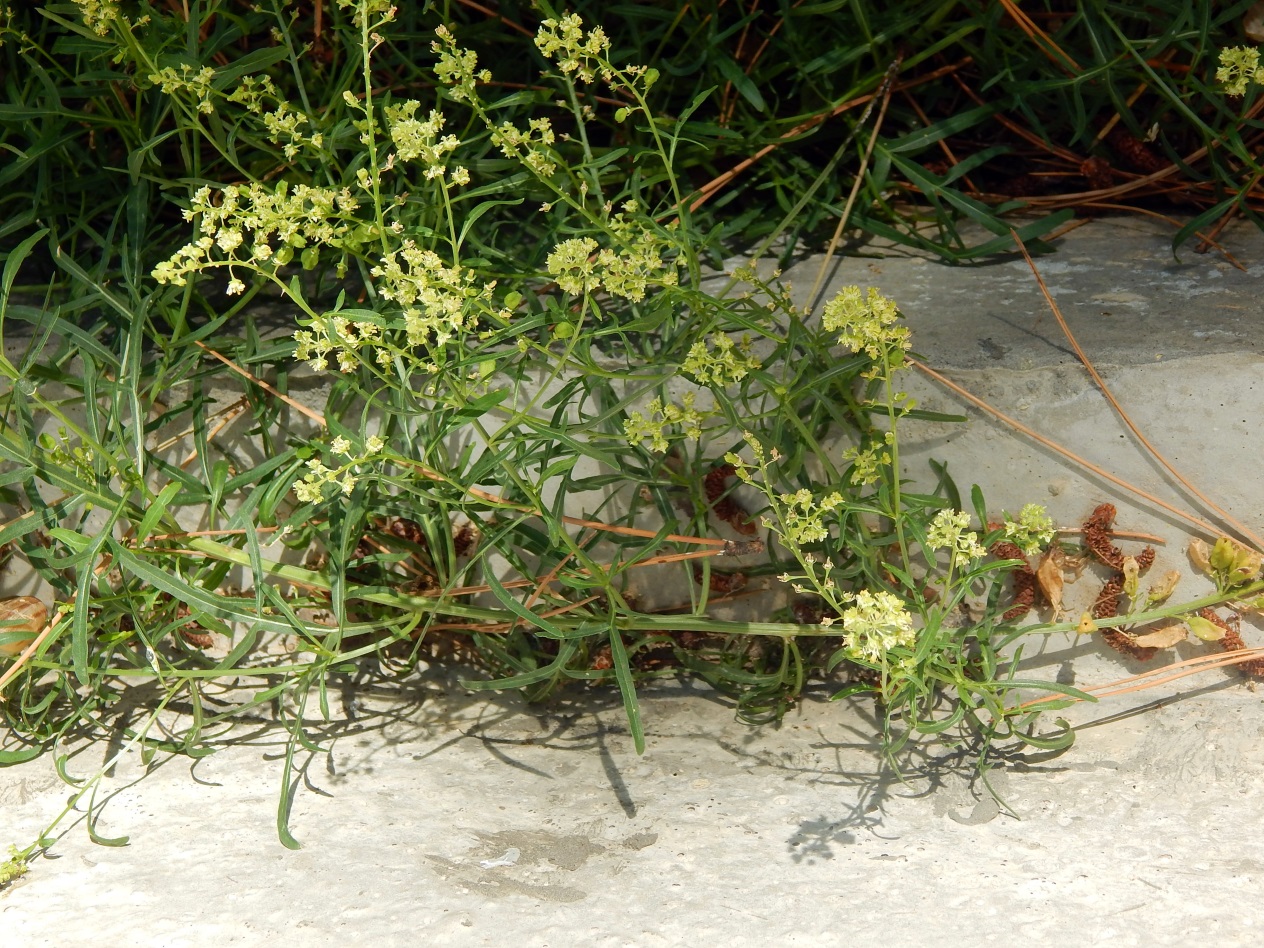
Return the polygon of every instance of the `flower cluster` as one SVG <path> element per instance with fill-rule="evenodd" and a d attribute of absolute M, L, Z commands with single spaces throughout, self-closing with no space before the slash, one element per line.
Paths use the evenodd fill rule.
<path fill-rule="evenodd" d="M 606 247 L 599 250 L 597 241 L 589 237 L 572 238 L 558 243 L 547 257 L 546 268 L 564 292 L 575 295 L 589 294 L 603 287 L 612 295 L 638 302 L 644 299 L 649 285 L 668 286 L 677 285 L 678 275 L 674 267 L 664 262 L 662 253 L 671 246 L 669 242 L 643 223 L 627 216 L 637 210 L 636 202 L 629 202 L 623 206 L 626 213 L 619 213 L 610 220 L 610 227 L 622 244 L 622 253 Z"/>
<path fill-rule="evenodd" d="M 843 611 L 842 618 L 847 650 L 857 659 L 872 664 L 884 664 L 888 653 L 895 647 L 912 648 L 916 640 L 912 617 L 901 600 L 890 592 L 861 590 L 855 596 L 854 604 Z"/>
<path fill-rule="evenodd" d="M 19 42 L 19 54 L 23 55 L 36 45 L 29 35 L 13 26 L 15 15 L 13 8 L 9 6 L 0 6 L 0 47 L 5 44 L 6 37 L 13 37 Z"/>
<path fill-rule="evenodd" d="M 932 520 L 926 535 L 927 546 L 930 550 L 945 549 L 950 550 L 950 563 L 953 568 L 967 565 L 972 561 L 985 555 L 985 550 L 979 541 L 977 533 L 969 530 L 969 516 L 964 512 L 947 509 L 940 511 Z"/>
<path fill-rule="evenodd" d="M 381 452 L 385 446 L 384 441 L 375 434 L 366 440 L 364 453 L 353 453 L 351 444 L 345 437 L 339 436 L 334 438 L 329 447 L 333 454 L 346 459 L 335 469 L 328 468 L 319 458 L 311 458 L 305 463 L 308 470 L 304 477 L 293 485 L 295 494 L 301 503 L 321 503 L 324 499 L 324 487 L 331 484 L 344 495 L 351 495 L 357 480 L 356 474 L 358 469 Z"/>
<path fill-rule="evenodd" d="M 783 506 L 777 511 L 783 530 L 778 531 L 785 540 L 797 547 L 825 539 L 829 534 L 829 528 L 826 522 L 832 512 L 844 504 L 844 497 L 838 492 L 833 492 L 819 500 L 805 488 L 793 493 L 782 493 L 777 497 Z"/>
<path fill-rule="evenodd" d="M 120 18 L 119 4 L 113 0 L 74 0 L 86 26 L 99 36 L 108 36 L 111 22 Z"/>
<path fill-rule="evenodd" d="M 1025 555 L 1031 555 L 1048 546 L 1055 534 L 1055 526 L 1044 507 L 1037 504 L 1027 504 L 1021 510 L 1017 521 L 1007 515 L 1004 527 L 1006 538 L 1017 545 Z"/>
<path fill-rule="evenodd" d="M 80 480 L 89 483 L 95 482 L 98 475 L 97 466 L 98 454 L 92 447 L 79 444 L 71 446 L 71 435 L 65 426 L 59 426 L 56 438 L 48 432 L 41 433 L 37 441 L 48 454 L 50 461 L 73 472 Z"/>
<path fill-rule="evenodd" d="M 469 302 L 480 299 L 489 301 L 496 283 L 476 284 L 474 271 L 457 265 L 447 266 L 435 251 L 418 247 L 413 240 L 406 240 L 399 250 L 388 253 L 370 272 L 377 280 L 377 291 L 385 299 L 395 302 L 402 308 L 408 346 L 419 346 L 429 343 L 444 346 L 456 333 L 473 329 L 477 324 L 477 315 L 471 312 Z"/>
<path fill-rule="evenodd" d="M 675 269 L 665 264 L 662 255 L 673 246 L 668 237 L 650 227 L 645 217 L 638 214 L 640 207 L 636 201 L 630 200 L 622 205 L 621 211 L 609 219 L 608 226 L 617 239 L 621 248 L 619 253 L 607 248 L 600 251 L 596 260 L 602 274 L 601 281 L 609 293 L 636 302 L 643 300 L 649 285 L 671 286 L 677 284 L 678 276 Z"/>
<path fill-rule="evenodd" d="M 750 354 L 751 340 L 747 334 L 737 344 L 726 333 L 716 333 L 711 336 L 711 342 L 700 340 L 692 345 L 682 367 L 685 372 L 691 375 L 702 385 L 725 387 L 740 381 L 750 372 L 760 367 L 760 361 Z"/>
<path fill-rule="evenodd" d="M 308 116 L 304 113 L 293 109 L 288 102 L 280 100 L 274 110 L 260 113 L 269 140 L 276 144 L 281 144 L 286 159 L 293 159 L 302 147 L 306 145 L 318 150 L 323 146 L 323 136 L 319 131 L 309 135 L 303 132 L 302 127 L 311 124 Z"/>
<path fill-rule="evenodd" d="M 227 101 L 244 106 L 249 112 L 259 115 L 264 111 L 267 100 L 281 101 L 279 93 L 273 80 L 267 75 L 243 77 L 237 86 L 227 97 Z"/>
<path fill-rule="evenodd" d="M 889 431 L 884 434 L 882 439 L 863 449 L 856 447 L 846 449 L 842 456 L 844 461 L 849 461 L 853 464 L 849 481 L 856 486 L 863 486 L 878 482 L 882 478 L 883 468 L 892 464 L 893 458 L 891 449 L 897 439 L 895 433 Z"/>
<path fill-rule="evenodd" d="M 576 75 L 583 83 L 592 83 L 599 72 L 608 82 L 612 73 L 602 56 L 610 46 L 610 41 L 601 27 L 595 27 L 585 37 L 581 16 L 571 13 L 558 20 L 552 18 L 543 20 L 535 38 L 535 44 L 545 58 L 554 59 L 563 73 Z"/>
<path fill-rule="evenodd" d="M 729 452 L 723 457 L 726 463 L 733 466 L 735 475 L 746 484 L 757 486 L 751 464 L 734 452 Z M 749 447 L 755 460 L 754 467 L 758 467 L 761 472 L 767 467 L 767 456 L 763 445 L 752 431 L 743 431 L 743 439 Z M 772 452 L 774 461 L 780 459 L 780 453 L 774 448 Z"/>
<path fill-rule="evenodd" d="M 846 287 L 824 307 L 822 322 L 827 331 L 837 331 L 839 343 L 856 352 L 864 351 L 873 360 L 897 358 L 900 365 L 903 361 L 903 353 L 911 349 L 911 335 L 907 326 L 897 325 L 900 316 L 895 303 L 881 294 L 876 288 L 869 288 L 867 296 L 855 285 Z"/>
<path fill-rule="evenodd" d="M 358 365 L 357 352 L 366 346 L 372 347 L 381 341 L 382 327 L 374 322 L 366 320 L 350 320 L 344 316 L 319 316 L 312 320 L 310 329 L 297 331 L 292 335 L 296 342 L 296 358 L 307 362 L 311 368 L 321 372 L 328 368 L 328 355 L 336 353 L 339 368 L 345 372 L 354 370 Z M 377 360 L 380 364 L 390 361 L 390 350 L 377 348 Z"/>
<path fill-rule="evenodd" d="M 492 142 L 497 145 L 506 157 L 520 161 L 541 178 L 551 177 L 557 168 L 551 148 L 555 141 L 555 135 L 548 117 L 528 119 L 528 128 L 524 131 L 507 121 L 493 128 L 491 134 Z"/>
<path fill-rule="evenodd" d="M 338 0 L 339 7 L 353 10 L 353 22 L 356 27 L 361 29 L 370 28 L 393 20 L 397 12 L 397 8 L 392 4 L 391 0 Z"/>
<path fill-rule="evenodd" d="M 1196 538 L 1190 541 L 1188 553 L 1191 560 L 1197 568 L 1214 579 L 1218 590 L 1222 591 L 1258 580 L 1264 565 L 1264 555 L 1227 537 L 1220 537 L 1211 549 L 1203 540 Z"/>
<path fill-rule="evenodd" d="M 90 445 L 75 442 L 75 438 L 65 426 L 58 426 L 56 437 L 47 431 L 39 435 L 38 444 L 47 454 L 48 460 L 84 483 L 95 483 L 100 477 L 103 470 L 109 471 L 118 477 L 123 488 L 129 490 L 138 489 L 141 483 L 141 476 L 126 454 L 117 455 L 96 450 Z"/>
<path fill-rule="evenodd" d="M 546 266 L 549 273 L 556 281 L 563 292 L 574 295 L 582 295 L 590 293 L 600 287 L 601 280 L 595 271 L 595 264 L 592 258 L 598 247 L 596 240 L 585 237 L 567 239 L 557 244 L 547 257 Z"/>
<path fill-rule="evenodd" d="M 302 129 L 313 124 L 307 114 L 296 110 L 281 97 L 272 79 L 266 76 L 244 76 L 240 83 L 227 97 L 228 101 L 243 106 L 261 120 L 270 141 L 276 144 L 281 144 L 286 158 L 293 159 L 304 145 L 320 150 L 324 143 L 324 135 L 319 132 L 308 134 Z M 270 110 L 267 106 L 269 99 L 276 104 Z"/>
<path fill-rule="evenodd" d="M 450 134 L 440 138 L 440 133 L 445 123 L 445 118 L 441 112 L 432 109 L 424 121 L 415 117 L 420 104 L 417 100 L 409 100 L 396 105 L 385 106 L 384 111 L 390 136 L 395 146 L 397 157 L 402 161 L 417 161 L 425 166 L 425 177 L 429 179 L 442 178 L 445 170 L 445 156 L 455 150 L 460 144 L 459 138 Z M 469 183 L 469 175 L 466 169 L 459 167 L 452 171 L 450 177 L 457 184 Z"/>
<path fill-rule="evenodd" d="M 677 426 L 681 428 L 685 437 L 695 440 L 701 438 L 703 414 L 694 408 L 695 393 L 689 392 L 684 394 L 679 405 L 669 402 L 665 404 L 661 398 L 655 398 L 648 404 L 646 414 L 633 410 L 624 424 L 625 438 L 634 445 L 649 437 L 652 451 L 665 453 L 670 445 L 665 431 L 668 427 Z"/>
<path fill-rule="evenodd" d="M 8 848 L 8 859 L 0 864 L 0 887 L 26 874 L 29 870 L 25 854 L 17 849 L 15 845 L 10 844 Z"/>
<path fill-rule="evenodd" d="M 185 220 L 197 220 L 201 235 L 154 268 L 153 275 L 158 282 L 185 285 L 188 274 L 216 265 L 244 264 L 257 269 L 269 262 L 280 266 L 289 263 L 296 249 L 306 248 L 304 263 L 314 264 L 319 245 L 338 247 L 354 223 L 358 203 L 347 188 L 337 189 L 280 183 L 271 192 L 261 184 L 231 185 L 218 192 L 218 205 L 209 187 L 203 186 L 194 195 L 189 209 L 184 212 Z M 246 287 L 234 275 L 229 284 L 228 293 L 241 293 Z M 224 256 L 221 262 L 213 259 L 216 250 Z M 244 258 L 239 254 L 243 249 L 249 252 Z"/>
<path fill-rule="evenodd" d="M 1247 47 L 1232 47 L 1221 50 L 1219 59 L 1220 65 L 1216 73 L 1216 80 L 1224 85 L 1226 94 L 1240 96 L 1245 94 L 1250 83 L 1264 84 L 1264 68 L 1261 67 L 1259 49 Z"/>
<path fill-rule="evenodd" d="M 159 85 L 163 94 L 174 95 L 183 91 L 197 100 L 197 110 L 204 114 L 212 114 L 215 110 L 212 97 L 215 92 L 212 84 L 215 77 L 215 70 L 209 66 L 203 66 L 199 70 L 188 64 L 182 64 L 178 67 L 168 66 L 148 76 L 149 81 Z"/>
<path fill-rule="evenodd" d="M 435 32 L 439 39 L 433 42 L 431 48 L 439 56 L 434 71 L 439 81 L 448 87 L 448 95 L 455 101 L 474 101 L 476 97 L 475 87 L 478 82 L 491 82 L 490 70 L 478 70 L 476 54 L 470 50 L 457 48 L 453 34 L 446 26 L 439 26 Z"/>

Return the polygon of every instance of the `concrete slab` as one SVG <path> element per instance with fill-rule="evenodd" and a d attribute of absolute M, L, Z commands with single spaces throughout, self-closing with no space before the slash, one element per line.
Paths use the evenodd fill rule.
<path fill-rule="evenodd" d="M 1258 693 L 1223 671 L 1064 712 L 1080 728 L 1078 742 L 1063 754 L 1001 758 L 990 779 L 1011 813 L 1002 811 L 965 761 L 943 747 L 900 758 L 901 778 L 879 760 L 872 703 L 813 694 L 778 727 L 745 728 L 724 701 L 695 683 L 646 690 L 647 754 L 637 758 L 613 696 L 579 690 L 549 709 L 528 708 L 513 696 L 470 695 L 448 673 L 436 669 L 368 694 L 351 692 L 322 732 L 330 753 L 305 759 L 290 820 L 305 849 L 283 850 L 274 831 L 284 733 L 267 720 L 222 737 L 218 753 L 196 764 L 172 759 L 136 783 L 143 766 L 129 754 L 111 779 L 98 833 L 132 836 L 128 848 L 96 847 L 76 828 L 24 879 L 0 895 L 0 932 L 15 945 L 259 945 L 281 938 L 295 944 L 577 945 L 784 944 L 1045 944 L 1064 939 L 1110 945 L 1253 944 L 1264 922 L 1255 892 L 1264 876 L 1264 715 Z M 1098 223 L 1069 233 L 1057 255 L 1037 261 L 1081 342 L 1146 433 L 1211 496 L 1259 530 L 1261 433 L 1255 422 L 1264 237 L 1245 230 L 1224 238 L 1248 271 L 1188 252 L 1174 262 L 1162 227 L 1128 220 Z M 1116 473 L 1175 500 L 1166 475 L 1141 456 L 1074 360 L 1021 260 L 958 269 L 894 254 L 841 260 L 831 282 L 875 284 L 902 303 L 924 358 L 981 397 Z M 1120 506 L 1120 526 L 1165 537 L 1156 568 L 1187 568 L 1184 525 L 1019 438 L 932 384 L 910 381 L 925 407 L 969 414 L 968 424 L 909 426 L 908 472 L 925 479 L 928 458 L 945 459 L 963 487 L 979 482 L 995 510 L 1041 500 L 1068 526 L 1106 499 Z M 63 807 L 68 792 L 46 760 L 0 771 L 0 845 L 29 839 Z M 1082 686 L 1121 678 L 1137 669 L 1091 640 L 1055 635 L 1031 650 L 1031 668 Z M 90 773 L 102 764 L 98 747 L 69 760 L 71 773 Z M 805 291 L 817 272 L 809 260 L 789 275 Z M 1189 577 L 1178 594 L 1200 595 L 1207 586 Z"/>

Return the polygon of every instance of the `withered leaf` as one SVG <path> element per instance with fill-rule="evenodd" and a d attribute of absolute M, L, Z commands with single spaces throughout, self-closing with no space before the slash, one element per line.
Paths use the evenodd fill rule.
<path fill-rule="evenodd" d="M 1191 563 L 1201 572 L 1210 573 L 1210 549 L 1205 541 L 1195 538 L 1190 540 L 1187 550 Z"/>
<path fill-rule="evenodd" d="M 1184 624 L 1176 623 L 1151 632 L 1133 637 L 1133 641 L 1137 646 L 1157 648 L 1169 648 L 1188 638 L 1188 630 Z"/>
<path fill-rule="evenodd" d="M 1061 550 L 1054 545 L 1044 554 L 1036 571 L 1036 579 L 1043 597 L 1053 608 L 1056 614 L 1061 614 L 1061 609 L 1064 583 L 1063 570 L 1063 556 Z"/>
<path fill-rule="evenodd" d="M 17 656 L 42 631 L 47 622 L 47 609 L 42 601 L 35 597 L 23 596 L 0 600 L 0 634 L 25 633 L 23 637 L 0 644 L 0 656 Z"/>
<path fill-rule="evenodd" d="M 1147 595 L 1148 601 L 1151 605 L 1163 602 L 1172 594 L 1180 578 L 1180 572 L 1176 570 L 1167 570 L 1156 582 L 1152 583 Z"/>

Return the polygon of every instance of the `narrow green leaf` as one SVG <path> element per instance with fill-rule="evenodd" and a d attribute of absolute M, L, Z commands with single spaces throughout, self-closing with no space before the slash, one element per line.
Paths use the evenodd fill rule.
<path fill-rule="evenodd" d="M 628 654 L 622 638 L 617 628 L 612 624 L 609 634 L 612 660 L 623 701 L 625 712 L 633 739 L 636 753 L 640 755 L 644 753 L 645 743 L 643 726 Z"/>

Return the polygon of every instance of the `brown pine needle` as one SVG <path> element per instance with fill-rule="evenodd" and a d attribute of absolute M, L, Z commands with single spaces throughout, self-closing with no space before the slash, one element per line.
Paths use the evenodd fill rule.
<path fill-rule="evenodd" d="M 1179 229 L 1182 224 L 1174 218 L 1151 209 L 1107 202 L 1092 201 L 1080 205 L 1087 208 L 1096 208 L 1142 214 L 1161 220 Z M 1200 238 L 1206 247 L 1215 248 L 1232 266 L 1246 273 L 1246 268 L 1225 248 L 1213 239 L 1218 232 L 1214 227 L 1210 235 L 1205 235 L 1200 231 L 1194 231 L 1193 235 Z"/>
<path fill-rule="evenodd" d="M 768 154 L 827 120 L 855 107 L 873 102 L 883 92 L 879 90 L 838 104 L 829 111 L 819 113 L 784 133 L 775 141 L 765 146 L 727 171 L 701 186 L 691 199 L 690 210 L 695 210 Z M 971 61 L 969 57 L 960 61 L 940 68 L 924 75 L 893 85 L 893 91 L 901 91 L 931 82 L 938 78 L 956 71 Z"/>
<path fill-rule="evenodd" d="M 1023 434 L 1102 478 L 1190 523 L 1210 538 L 1218 538 L 1222 532 L 1215 527 L 1145 491 L 1090 462 L 1055 442 L 1039 434 L 1017 420 L 1005 414 L 929 367 L 912 357 L 908 357 L 908 363 L 951 390 L 972 404 Z"/>
<path fill-rule="evenodd" d="M 327 423 L 323 415 L 317 412 L 293 398 L 282 393 L 274 387 L 260 379 L 199 340 L 194 340 L 195 344 L 224 364 L 233 371 L 262 388 L 302 414 L 313 420 L 322 427 L 327 427 Z"/>
<path fill-rule="evenodd" d="M 1205 671 L 1247 662 L 1264 656 L 1264 649 L 1259 647 L 1200 656 L 1100 685 L 1077 689 L 1096 698 L 1110 697 L 1145 690 Z M 1053 693 L 1019 704 L 1018 709 L 1033 707 L 1043 703 L 1069 701 L 1079 704 L 1087 699 L 1065 694 Z"/>
<path fill-rule="evenodd" d="M 1039 271 L 1017 232 L 1011 229 L 1011 235 L 1031 269 L 1046 301 L 1072 348 L 1104 396 L 1129 429 L 1147 451 L 1192 495 L 1255 545 L 1257 549 L 1264 550 L 1264 542 L 1256 534 L 1213 501 L 1196 487 L 1165 458 L 1144 435 L 1121 405 L 1078 343 Z"/>
<path fill-rule="evenodd" d="M 1082 72 L 1082 67 L 1067 53 L 1056 44 L 1051 37 L 1022 11 L 1014 0 L 999 0 L 1019 27 L 1035 44 L 1049 60 L 1073 76 Z"/>
<path fill-rule="evenodd" d="M 831 239 L 819 267 L 815 281 L 807 299 L 809 307 L 814 306 L 843 232 L 849 219 L 856 199 L 865 179 L 865 174 L 889 105 L 894 79 L 902 62 L 902 57 L 899 57 L 889 65 L 880 91 L 881 104 L 863 156 L 855 174 L 854 182 Z"/>

